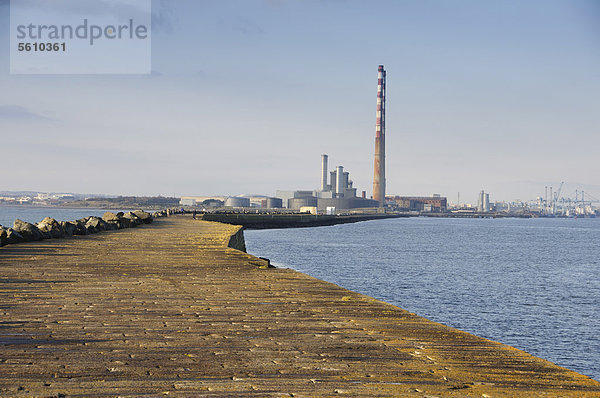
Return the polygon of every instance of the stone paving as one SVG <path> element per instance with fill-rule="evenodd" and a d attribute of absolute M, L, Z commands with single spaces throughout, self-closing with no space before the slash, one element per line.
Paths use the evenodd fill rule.
<path fill-rule="evenodd" d="M 265 268 L 262 260 L 225 246 L 238 227 L 180 217 L 158 219 L 152 225 L 94 235 L 10 246 L 0 248 L 0 396 L 61 396 L 296 397 L 383 396 L 458 397 L 600 397 L 600 383 L 513 348 L 434 323 L 396 307 L 288 269 Z"/>

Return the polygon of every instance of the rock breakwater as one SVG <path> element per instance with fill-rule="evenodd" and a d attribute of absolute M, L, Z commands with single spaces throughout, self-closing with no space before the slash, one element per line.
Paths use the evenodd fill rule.
<path fill-rule="evenodd" d="M 0 246 L 25 242 L 39 241 L 46 239 L 56 239 L 68 237 L 76 235 L 87 235 L 106 231 L 110 231 L 127 228 L 133 228 L 144 224 L 148 224 L 152 223 L 154 218 L 165 216 L 167 213 L 162 211 L 151 214 L 142 210 L 138 210 L 125 213 L 121 212 L 117 213 L 107 212 L 101 217 L 91 216 L 72 221 L 58 221 L 48 216 L 38 223 L 34 224 L 18 219 L 15 220 L 12 228 L 6 228 L 0 225 Z"/>

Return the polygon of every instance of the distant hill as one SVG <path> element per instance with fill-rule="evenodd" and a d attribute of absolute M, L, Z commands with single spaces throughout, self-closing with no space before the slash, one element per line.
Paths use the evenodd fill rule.
<path fill-rule="evenodd" d="M 179 198 L 169 197 L 148 197 L 126 196 L 118 196 L 120 197 L 90 198 L 84 200 L 70 201 L 62 205 L 72 207 L 114 208 L 112 209 L 135 208 L 139 208 L 143 209 L 150 208 L 163 208 L 179 206 L 180 200 Z"/>
<path fill-rule="evenodd" d="M 115 197 L 114 195 L 98 194 L 82 194 L 78 193 L 56 192 L 29 191 L 0 191 L 0 196 L 9 197 L 35 197 L 39 194 L 46 194 L 50 195 L 57 194 L 61 194 L 72 195 L 75 199 L 96 198 L 111 198 Z"/>

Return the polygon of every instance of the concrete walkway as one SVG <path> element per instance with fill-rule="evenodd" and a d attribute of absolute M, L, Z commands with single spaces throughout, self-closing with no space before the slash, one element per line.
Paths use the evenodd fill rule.
<path fill-rule="evenodd" d="M 9 246 L 0 249 L 0 396 L 308 396 L 312 397 L 341 396 L 568 397 L 600 397 L 600 384 L 594 380 L 506 346 L 437 324 L 385 303 L 290 270 L 260 268 L 258 259 L 225 246 L 237 227 L 194 220 L 186 216 L 156 220 L 154 225 L 82 237 Z"/>

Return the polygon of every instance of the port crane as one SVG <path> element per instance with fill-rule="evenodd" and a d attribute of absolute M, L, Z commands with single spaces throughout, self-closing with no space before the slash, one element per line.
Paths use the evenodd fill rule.
<path fill-rule="evenodd" d="M 562 181 L 559 187 L 555 192 L 552 192 L 552 187 L 550 187 L 550 194 L 547 200 L 542 200 L 540 203 L 544 205 L 544 213 L 553 216 L 562 216 L 576 214 L 587 214 L 594 203 L 600 203 L 600 200 L 586 192 L 577 190 L 566 196 L 561 196 L 564 185 Z M 571 198 L 575 195 L 575 199 Z"/>
<path fill-rule="evenodd" d="M 564 184 L 564 180 L 560 185 L 558 191 L 554 194 L 554 198 L 552 198 L 552 208 L 551 210 L 553 215 L 555 215 L 557 206 L 560 196 Z"/>

